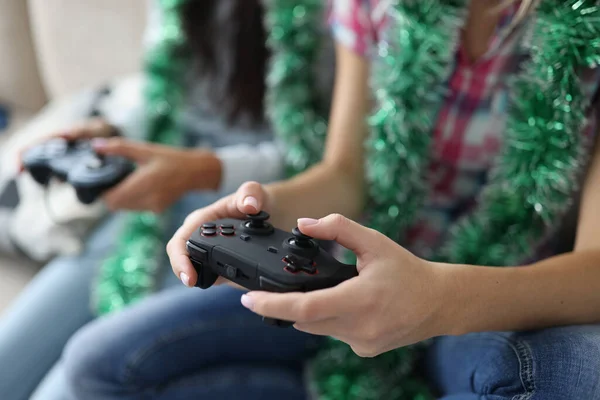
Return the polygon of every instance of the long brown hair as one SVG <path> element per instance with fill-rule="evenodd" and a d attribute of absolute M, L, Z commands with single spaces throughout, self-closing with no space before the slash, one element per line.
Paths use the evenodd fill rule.
<path fill-rule="evenodd" d="M 197 76 L 209 85 L 207 96 L 215 108 L 221 110 L 230 122 L 245 115 L 255 122 L 261 121 L 264 115 L 265 76 L 268 53 L 266 46 L 266 34 L 263 24 L 263 7 L 260 0 L 189 0 L 182 10 L 183 28 L 197 68 Z M 231 73 L 225 75 L 223 63 L 228 63 Z M 211 83 L 222 82 L 223 84 L 217 87 L 211 87 Z"/>

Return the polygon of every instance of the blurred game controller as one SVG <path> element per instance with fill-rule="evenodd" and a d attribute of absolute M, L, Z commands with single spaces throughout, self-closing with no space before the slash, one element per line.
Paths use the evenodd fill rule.
<path fill-rule="evenodd" d="M 42 185 L 46 186 L 52 178 L 56 178 L 71 185 L 75 190 L 79 201 L 87 205 L 92 204 L 106 191 L 123 181 L 134 169 L 134 164 L 125 158 L 117 156 L 106 156 L 98 155 L 93 149 L 89 140 L 82 140 L 70 141 L 60 139 L 53 139 L 25 151 L 22 160 L 24 168 L 29 172 L 35 181 Z"/>

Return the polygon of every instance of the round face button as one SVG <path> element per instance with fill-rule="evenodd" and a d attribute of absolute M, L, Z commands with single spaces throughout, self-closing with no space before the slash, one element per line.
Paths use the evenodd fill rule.
<path fill-rule="evenodd" d="M 87 160 L 86 161 L 86 167 L 89 169 L 97 169 L 101 168 L 104 164 L 102 159 L 98 157 L 92 157 Z"/>
<path fill-rule="evenodd" d="M 222 229 L 221 232 L 222 235 L 227 236 L 231 236 L 235 234 L 235 230 L 233 229 Z"/>
<path fill-rule="evenodd" d="M 214 223 L 204 223 L 202 226 L 203 229 L 216 229 L 216 224 Z"/>
<path fill-rule="evenodd" d="M 212 236 L 216 235 L 216 230 L 214 229 L 203 229 L 202 231 L 202 235 L 205 236 Z"/>
<path fill-rule="evenodd" d="M 232 224 L 221 224 L 220 227 L 222 229 L 234 229 L 234 225 Z"/>

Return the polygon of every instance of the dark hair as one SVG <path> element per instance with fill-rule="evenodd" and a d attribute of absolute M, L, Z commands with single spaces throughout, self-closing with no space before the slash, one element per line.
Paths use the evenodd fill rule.
<path fill-rule="evenodd" d="M 263 121 L 264 113 L 264 99 L 266 90 L 265 77 L 268 54 L 266 46 L 266 34 L 263 24 L 263 7 L 260 0 L 189 0 L 182 10 L 183 27 L 188 41 L 188 46 L 198 67 L 198 77 L 209 84 L 208 95 L 213 107 L 223 111 L 225 116 L 230 122 L 242 116 L 249 116 L 253 122 Z M 225 72 L 223 66 L 224 61 L 231 67 L 230 73 Z M 212 84 L 221 86 L 211 88 Z"/>

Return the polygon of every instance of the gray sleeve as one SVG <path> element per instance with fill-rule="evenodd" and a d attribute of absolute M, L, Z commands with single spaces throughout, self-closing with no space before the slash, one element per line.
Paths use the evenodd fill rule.
<path fill-rule="evenodd" d="M 278 180 L 283 178 L 284 172 L 283 152 L 281 146 L 275 142 L 270 141 L 268 142 L 263 142 L 257 145 L 246 144 L 242 144 L 223 147 L 216 150 L 217 155 L 221 161 L 223 170 L 220 191 L 224 193 L 232 193 L 236 191 L 242 183 L 249 181 L 256 181 L 262 183 L 267 183 Z"/>

